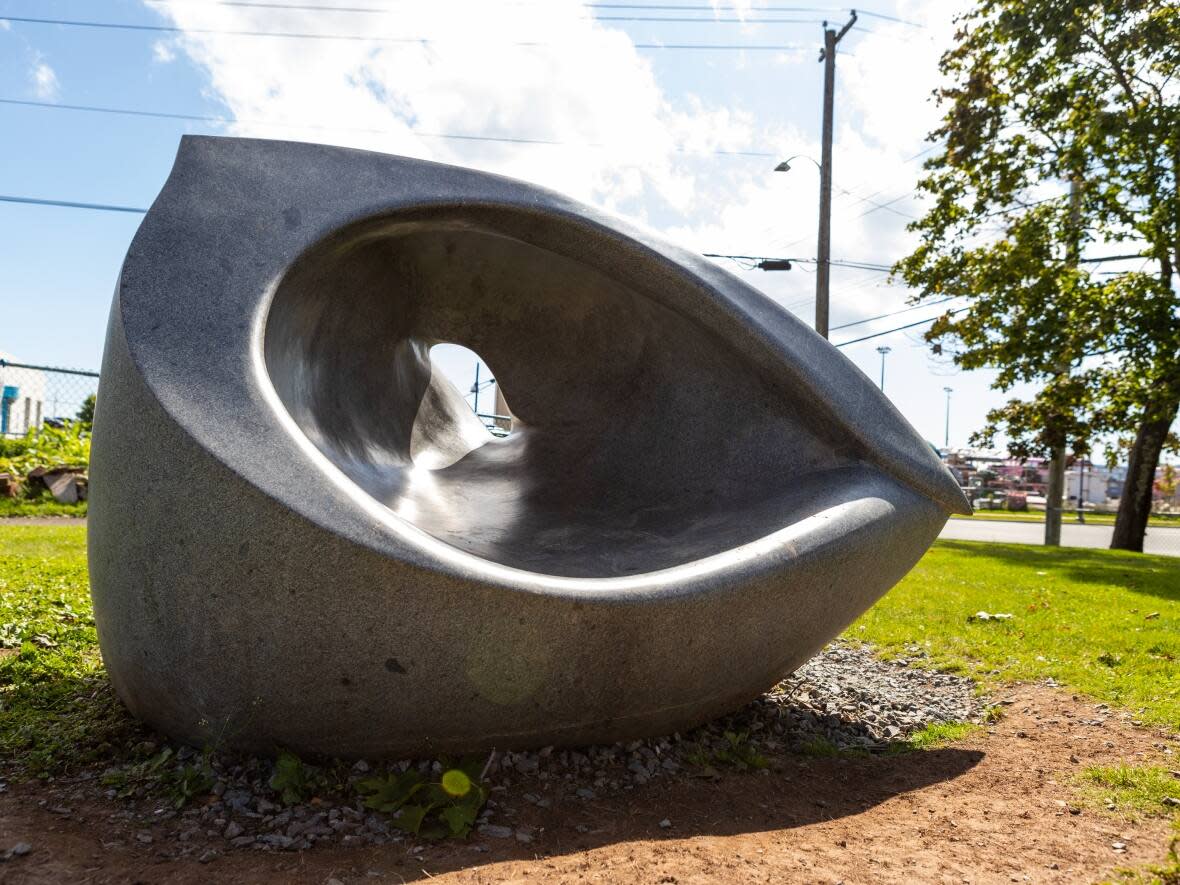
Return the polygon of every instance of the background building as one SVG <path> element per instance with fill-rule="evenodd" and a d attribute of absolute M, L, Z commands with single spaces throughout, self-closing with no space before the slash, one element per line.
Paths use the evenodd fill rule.
<path fill-rule="evenodd" d="M 0 351 L 0 435 L 8 437 L 22 436 L 30 429 L 39 427 L 45 415 L 45 403 L 47 384 L 45 373 L 40 370 L 12 367 L 1 363 L 6 362 L 22 362 L 8 352 Z"/>

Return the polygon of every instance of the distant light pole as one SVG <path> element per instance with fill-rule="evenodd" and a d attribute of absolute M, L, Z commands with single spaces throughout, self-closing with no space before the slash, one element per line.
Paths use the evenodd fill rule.
<path fill-rule="evenodd" d="M 949 420 L 951 396 L 953 389 L 948 386 L 943 388 L 946 395 L 946 414 L 944 440 L 944 448 L 949 449 Z"/>
<path fill-rule="evenodd" d="M 891 348 L 885 345 L 876 347 L 876 351 L 881 355 L 880 382 L 880 388 L 882 392 L 884 391 L 885 369 L 885 356 L 891 352 Z"/>

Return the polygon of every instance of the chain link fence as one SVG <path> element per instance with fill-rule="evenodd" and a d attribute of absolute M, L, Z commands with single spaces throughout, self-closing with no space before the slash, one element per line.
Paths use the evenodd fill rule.
<path fill-rule="evenodd" d="M 0 437 L 11 438 L 23 437 L 29 431 L 46 424 L 55 425 L 67 420 L 90 419 L 97 390 L 99 375 L 95 372 L 22 363 L 0 359 Z"/>

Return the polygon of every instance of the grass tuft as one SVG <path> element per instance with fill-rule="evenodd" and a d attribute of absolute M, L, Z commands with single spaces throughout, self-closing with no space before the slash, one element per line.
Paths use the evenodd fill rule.
<path fill-rule="evenodd" d="M 1176 803 L 1180 803 L 1180 779 L 1167 769 L 1159 766 L 1137 766 L 1120 764 L 1112 766 L 1090 766 L 1083 770 L 1079 778 L 1085 792 L 1091 799 L 1098 800 L 1108 808 L 1127 814 L 1142 814 L 1150 816 L 1169 816 L 1176 812 Z"/>
<path fill-rule="evenodd" d="M 899 744 L 909 750 L 921 750 L 930 749 L 961 741 L 980 729 L 979 726 L 970 723 L 960 722 L 951 722 L 947 723 L 932 723 L 907 738 Z"/>

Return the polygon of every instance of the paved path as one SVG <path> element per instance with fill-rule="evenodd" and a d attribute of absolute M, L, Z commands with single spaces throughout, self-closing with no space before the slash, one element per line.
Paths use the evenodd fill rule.
<path fill-rule="evenodd" d="M 992 520 L 950 519 L 940 534 L 943 539 L 972 540 L 1010 543 L 1043 544 L 1044 524 L 1037 522 Z M 1064 546 L 1091 548 L 1108 548 L 1114 528 L 1108 525 L 1082 525 L 1066 522 L 1062 527 L 1062 542 Z M 1180 528 L 1160 527 L 1148 527 L 1143 552 L 1180 557 Z"/>

